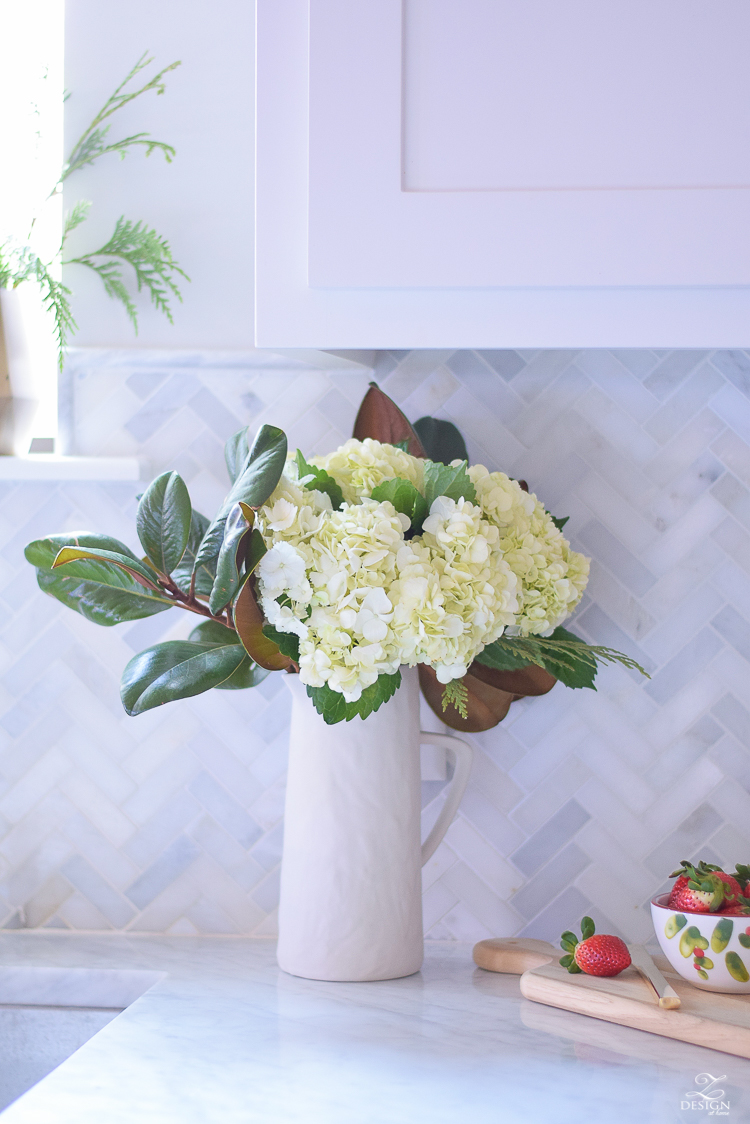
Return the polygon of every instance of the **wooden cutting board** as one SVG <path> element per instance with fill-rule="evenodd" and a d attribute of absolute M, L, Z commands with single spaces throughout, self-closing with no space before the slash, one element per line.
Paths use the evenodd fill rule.
<path fill-rule="evenodd" d="M 671 1010 L 660 1008 L 651 987 L 632 966 L 615 977 L 605 978 L 569 973 L 557 963 L 562 953 L 546 942 L 519 938 L 481 940 L 474 948 L 474 959 L 478 966 L 487 970 L 520 975 L 521 992 L 527 999 L 544 1004 L 750 1059 L 750 997 L 701 991 L 677 975 L 663 957 L 655 956 L 653 960 L 680 997 L 681 1007 Z"/>

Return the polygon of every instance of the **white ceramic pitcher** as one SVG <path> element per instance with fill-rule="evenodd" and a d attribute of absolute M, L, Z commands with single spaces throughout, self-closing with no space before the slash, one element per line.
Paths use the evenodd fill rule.
<path fill-rule="evenodd" d="M 401 686 L 390 700 L 365 720 L 357 719 L 328 726 L 316 712 L 297 674 L 285 679 L 293 697 L 279 912 L 278 964 L 285 972 L 306 978 L 335 981 L 368 981 L 403 977 L 419 970 L 424 959 L 420 867 L 431 857 L 453 819 L 468 782 L 473 754 L 470 746 L 456 737 L 419 731 L 419 682 L 416 668 L 403 668 Z M 425 843 L 420 847 L 420 744 L 432 744 L 451 750 L 455 757 L 454 773 L 443 808 Z"/>

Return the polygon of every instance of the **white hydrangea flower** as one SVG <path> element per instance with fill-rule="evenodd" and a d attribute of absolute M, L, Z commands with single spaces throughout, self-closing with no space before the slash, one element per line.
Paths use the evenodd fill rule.
<path fill-rule="evenodd" d="M 421 490 L 424 476 L 424 461 L 390 445 L 368 438 L 363 441 L 351 439 L 334 452 L 326 456 L 310 458 L 310 463 L 325 469 L 341 487 L 345 500 L 351 503 L 370 495 L 375 487 L 386 479 L 401 478 L 408 480 Z"/>
<path fill-rule="evenodd" d="M 469 475 L 475 487 L 482 510 L 499 529 L 502 554 L 519 579 L 519 612 L 508 633 L 523 636 L 549 634 L 568 617 L 580 600 L 588 580 L 589 559 L 573 550 L 535 495 L 523 491 L 518 483 L 500 472 L 490 473 L 482 464 L 469 468 Z"/>
<path fill-rule="evenodd" d="M 375 502 L 369 495 L 381 481 L 400 476 L 423 490 L 423 462 L 390 445 L 368 439 L 350 441 L 330 455 L 310 462 L 325 469 L 341 486 L 345 503 L 335 512 L 327 495 L 300 485 L 296 463 L 290 456 L 275 492 L 258 512 L 256 522 L 269 548 L 258 568 L 258 588 L 265 617 L 278 629 L 299 636 L 301 681 L 313 687 L 328 686 L 352 703 L 382 674 L 393 674 L 401 664 L 429 663 L 442 684 L 463 676 L 476 655 L 504 632 L 527 635 L 550 632 L 576 605 L 586 584 L 589 561 L 572 550 L 538 500 L 502 473 L 490 473 L 481 465 L 468 470 L 477 493 L 477 503 L 440 497 L 433 502 L 421 534 L 406 541 L 409 520 L 388 502 Z"/>

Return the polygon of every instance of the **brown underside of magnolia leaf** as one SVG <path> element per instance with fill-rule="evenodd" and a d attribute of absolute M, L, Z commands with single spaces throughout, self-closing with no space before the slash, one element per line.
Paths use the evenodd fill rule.
<path fill-rule="evenodd" d="M 234 605 L 234 622 L 237 633 L 248 655 L 260 666 L 268 670 L 285 670 L 292 666 L 293 661 L 282 653 L 274 642 L 265 636 L 262 631 L 264 618 L 256 599 L 252 584 L 252 579 L 248 579 L 244 584 Z"/>
<path fill-rule="evenodd" d="M 469 718 L 463 719 L 457 710 L 450 704 L 444 712 L 442 707 L 443 684 L 439 683 L 433 669 L 421 663 L 418 668 L 421 689 L 430 707 L 443 723 L 455 730 L 470 733 L 480 732 L 493 728 L 505 717 L 514 698 L 514 694 L 496 689 L 467 673 L 461 681 L 466 686 L 468 693 L 467 710 Z"/>
<path fill-rule="evenodd" d="M 489 685 L 506 692 L 519 696 L 536 696 L 548 693 L 557 681 L 553 675 L 544 669 L 534 665 L 512 671 L 502 671 L 488 667 L 474 660 L 469 669 L 471 675 Z"/>
<path fill-rule="evenodd" d="M 413 456 L 426 459 L 426 453 L 415 431 L 408 420 L 395 403 L 375 383 L 371 384 L 360 406 L 355 422 L 353 436 L 360 441 L 369 438 L 385 443 L 393 444 L 408 441 L 407 451 Z"/>

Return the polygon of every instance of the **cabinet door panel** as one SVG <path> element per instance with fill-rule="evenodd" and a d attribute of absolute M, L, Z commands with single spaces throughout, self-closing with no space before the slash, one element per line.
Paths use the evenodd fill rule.
<path fill-rule="evenodd" d="M 325 288 L 549 286 L 742 285 L 750 283 L 750 106 L 744 76 L 743 51 L 750 37 L 750 7 L 745 0 L 723 0 L 719 7 L 695 0 L 523 0 L 380 0 L 376 3 L 310 0 L 310 89 L 309 284 Z"/>
<path fill-rule="evenodd" d="M 516 174 L 510 161 L 493 163 L 474 145 L 474 163 L 455 156 L 459 127 L 430 139 L 413 101 L 401 106 L 400 6 L 392 0 L 349 0 L 338 10 L 339 20 L 320 44 L 321 18 L 334 9 L 324 0 L 257 0 L 257 106 L 255 334 L 257 346 L 265 348 L 746 347 L 750 341 L 750 286 L 736 284 L 686 285 L 684 279 L 659 285 L 607 286 L 602 275 L 591 285 L 550 285 L 548 276 L 539 286 L 497 285 L 491 271 L 497 258 L 505 269 L 511 246 L 524 269 L 522 231 L 501 230 L 492 207 L 498 195 L 553 195 L 551 191 L 499 191 L 497 174 Z M 311 67 L 323 59 L 343 90 L 336 111 L 345 114 L 342 146 L 332 145 L 333 126 L 320 132 L 320 73 L 312 80 Z M 721 187 L 725 225 L 716 232 L 726 240 L 727 229 L 738 244 L 737 256 L 747 262 L 747 209 L 743 201 L 732 211 L 727 201 L 745 192 L 740 182 L 736 188 Z M 423 181 L 404 175 L 402 144 L 411 120 L 422 129 Z M 486 209 L 483 229 L 474 216 L 440 210 L 441 201 L 464 195 Z M 378 14 L 352 49 L 346 45 L 348 9 L 366 18 Z M 710 240 L 710 232 L 688 237 L 679 249 L 687 268 Z M 613 237 L 611 221 L 588 210 L 589 242 Z M 572 234 L 559 233 L 558 240 L 575 267 L 581 248 Z M 734 0 L 704 0 L 707 11 L 736 13 Z M 412 207 L 413 227 L 389 210 L 393 207 Z M 680 217 L 665 205 L 663 219 L 679 232 Z M 465 190 L 470 183 L 495 184 L 491 190 Z M 406 149 L 413 160 L 417 142 L 413 132 Z M 317 212 L 327 207 L 328 235 Z M 362 98 L 370 94 L 369 118 L 362 110 Z M 582 194 L 600 199 L 608 193 L 598 190 Z M 571 173 L 558 162 L 555 174 Z M 744 113 L 745 93 L 736 113 Z"/>

